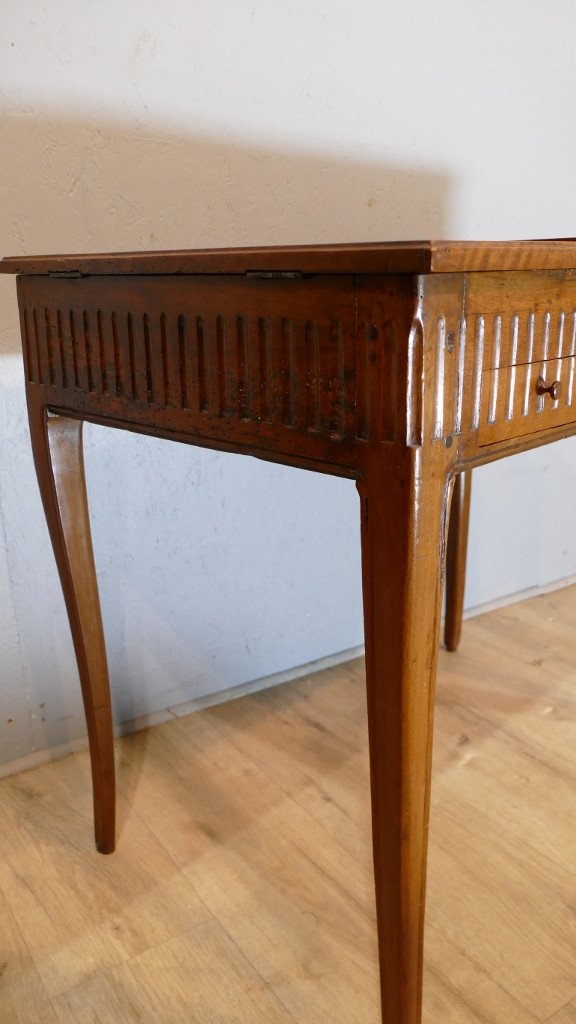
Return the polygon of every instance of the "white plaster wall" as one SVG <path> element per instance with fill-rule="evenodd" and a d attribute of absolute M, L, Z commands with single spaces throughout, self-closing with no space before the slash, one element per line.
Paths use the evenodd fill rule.
<path fill-rule="evenodd" d="M 82 2 L 4 0 L 0 22 L 0 250 L 2 254 L 442 236 L 488 238 L 576 235 L 574 99 L 575 77 L 572 49 L 576 12 L 568 0 L 463 4 L 454 0 L 427 2 L 275 0 L 257 6 L 244 0 Z M 362 641 L 356 497 L 351 483 L 99 428 L 87 429 L 87 468 L 117 721 L 354 646 Z M 33 473 L 25 415 L 13 281 L 0 278 L 0 762 L 74 738 L 84 730 L 70 639 Z M 576 573 L 573 483 L 576 443 L 571 441 L 481 470 L 476 475 L 467 602 L 473 605 Z"/>

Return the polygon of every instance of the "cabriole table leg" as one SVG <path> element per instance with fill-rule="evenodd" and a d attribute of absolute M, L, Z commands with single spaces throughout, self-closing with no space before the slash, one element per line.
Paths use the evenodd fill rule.
<path fill-rule="evenodd" d="M 105 646 L 91 539 L 82 447 L 82 421 L 74 418 L 49 414 L 45 406 L 29 395 L 29 417 L 34 460 L 46 517 L 66 603 L 79 671 L 88 731 L 92 773 L 96 846 L 101 853 L 112 853 L 115 843 L 115 782 L 113 736 L 110 693 Z"/>

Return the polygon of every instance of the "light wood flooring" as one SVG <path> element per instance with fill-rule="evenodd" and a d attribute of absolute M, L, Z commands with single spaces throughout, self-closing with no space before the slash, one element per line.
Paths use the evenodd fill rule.
<path fill-rule="evenodd" d="M 377 1024 L 379 1017 L 370 843 L 363 663 L 359 661 L 130 736 L 117 743 L 119 779 L 119 842 L 116 854 L 103 858 L 93 848 L 88 758 L 81 753 L 0 782 L 0 1022 L 12 1024 Z M 570 588 L 467 621 L 459 654 L 442 652 L 438 687 L 426 950 L 425 1021 L 430 1024 L 576 1024 L 576 588 Z"/>

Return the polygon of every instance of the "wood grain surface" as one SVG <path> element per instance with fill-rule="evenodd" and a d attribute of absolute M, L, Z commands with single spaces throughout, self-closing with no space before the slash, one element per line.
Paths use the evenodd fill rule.
<path fill-rule="evenodd" d="M 144 731 L 117 742 L 121 826 L 116 856 L 102 859 L 92 849 L 89 824 L 90 769 L 87 754 L 78 754 L 0 783 L 0 1020 L 20 1024 L 180 1024 L 184 1021 L 214 1024 L 315 1024 L 328 1018 L 336 1024 L 375 1024 L 379 1019 L 378 970 L 370 841 L 365 681 L 360 661 Z M 457 655 L 441 652 L 437 698 L 423 1020 L 427 1024 L 572 1024 L 576 1021 L 576 932 L 574 928 L 574 837 L 576 826 L 576 693 L 573 652 L 576 647 L 576 587 L 469 620 Z"/>
<path fill-rule="evenodd" d="M 66 254 L 5 257 L 0 263 L 0 273 L 33 274 L 66 273 L 97 274 L 192 274 L 281 272 L 294 273 L 443 273 L 477 271 L 511 271 L 576 268 L 576 239 L 552 240 L 486 241 L 415 241 L 237 248 L 89 254 Z"/>
<path fill-rule="evenodd" d="M 451 500 L 449 516 L 449 528 L 446 558 L 446 585 L 444 642 L 448 651 L 456 651 L 461 638 L 466 576 L 466 568 L 472 483 L 472 473 L 468 471 L 456 476 Z"/>

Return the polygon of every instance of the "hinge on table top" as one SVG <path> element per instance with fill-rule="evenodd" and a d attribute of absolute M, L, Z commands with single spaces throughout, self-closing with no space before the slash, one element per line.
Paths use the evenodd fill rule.
<path fill-rule="evenodd" d="M 79 278 L 83 276 L 79 270 L 58 270 L 56 271 L 50 271 L 49 276 L 52 278 Z"/>
<path fill-rule="evenodd" d="M 247 271 L 245 275 L 249 278 L 270 279 L 301 279 L 305 275 L 300 271 L 274 271 L 254 270 L 252 271 Z"/>

